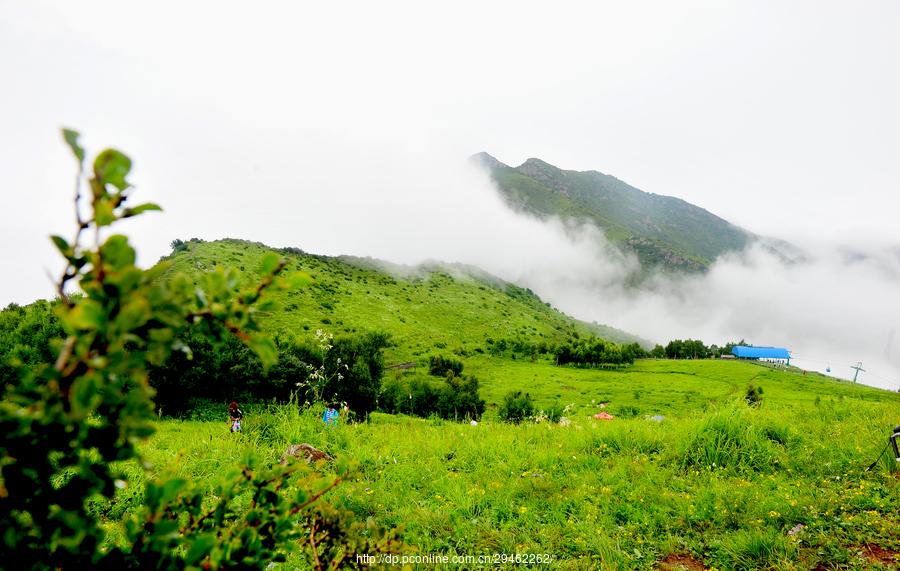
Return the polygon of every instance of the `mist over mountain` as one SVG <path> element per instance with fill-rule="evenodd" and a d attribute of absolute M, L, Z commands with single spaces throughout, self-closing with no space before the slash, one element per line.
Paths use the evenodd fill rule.
<path fill-rule="evenodd" d="M 694 337 L 717 343 L 741 339 L 760 345 L 782 345 L 792 350 L 799 366 L 852 379 L 853 365 L 860 361 L 870 369 L 859 378 L 872 385 L 894 388 L 900 384 L 900 349 L 894 341 L 900 316 L 900 302 L 895 294 L 900 286 L 900 257 L 896 243 L 848 235 L 840 240 L 809 239 L 794 243 L 755 234 L 679 198 L 647 193 L 598 171 L 566 171 L 534 157 L 513 168 L 486 153 L 478 153 L 470 161 L 487 175 L 508 209 L 541 224 L 568 245 L 558 253 L 565 263 L 537 257 L 521 266 L 515 279 L 568 313 L 587 320 L 598 320 L 661 343 L 673 338 Z"/>
<path fill-rule="evenodd" d="M 538 158 L 530 158 L 517 167 L 508 166 L 487 153 L 481 152 L 470 158 L 487 170 L 507 204 L 516 211 L 544 219 L 555 217 L 577 223 L 590 223 L 600 228 L 607 239 L 623 251 L 636 255 L 643 267 L 681 271 L 704 271 L 721 254 L 741 250 L 759 239 L 756 235 L 680 198 L 644 192 L 610 175 L 593 170 L 581 172 L 561 169 Z"/>

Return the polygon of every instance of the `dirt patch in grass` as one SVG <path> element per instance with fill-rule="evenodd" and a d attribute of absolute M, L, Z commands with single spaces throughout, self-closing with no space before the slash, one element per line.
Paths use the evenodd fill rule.
<path fill-rule="evenodd" d="M 887 549 L 874 544 L 868 545 L 861 545 L 854 548 L 865 558 L 875 562 L 878 562 L 887 566 L 896 567 L 900 562 L 900 552 Z"/>
<path fill-rule="evenodd" d="M 671 554 L 665 558 L 658 562 L 658 568 L 662 571 L 702 571 L 708 568 L 701 562 L 689 555 Z"/>

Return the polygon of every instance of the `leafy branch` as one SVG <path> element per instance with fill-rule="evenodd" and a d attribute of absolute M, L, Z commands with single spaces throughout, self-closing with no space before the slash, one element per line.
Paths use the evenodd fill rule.
<path fill-rule="evenodd" d="M 105 233 L 118 221 L 161 209 L 151 202 L 132 206 L 131 159 L 116 149 L 105 149 L 94 158 L 86 181 L 86 153 L 75 130 L 63 130 L 63 138 L 78 161 L 74 203 L 76 228 L 71 242 L 57 235 L 50 238 L 67 263 L 55 285 L 60 301 L 55 307 L 66 339 L 55 358 L 37 366 L 18 366 L 18 381 L 0 386 L 0 530 L 0 561 L 10 569 L 161 568 L 265 568 L 269 563 L 282 561 L 308 529 L 329 529 L 333 553 L 369 542 L 362 536 L 396 538 L 372 529 L 324 502 L 324 496 L 348 476 L 348 470 L 324 479 L 314 470 L 255 469 L 252 462 L 214 486 L 215 507 L 209 510 L 209 491 L 178 478 L 145 483 L 142 504 L 128 512 L 113 543 L 105 532 L 119 522 L 103 521 L 90 506 L 99 501 L 111 502 L 128 484 L 124 463 L 140 461 L 137 445 L 154 434 L 152 390 L 148 381 L 148 366 L 163 364 L 175 350 L 181 349 L 188 328 L 216 346 L 236 336 L 255 352 L 266 368 L 279 358 L 275 343 L 260 330 L 256 318 L 270 288 L 294 286 L 298 281 L 281 277 L 287 262 L 274 253 L 261 261 L 259 282 L 245 289 L 234 270 L 218 269 L 202 274 L 199 286 L 183 275 L 168 276 L 166 262 L 147 270 L 135 266 L 136 254 L 125 235 Z M 90 213 L 82 213 L 82 188 L 85 181 L 90 191 Z M 234 500 L 246 493 L 253 497 L 249 509 Z M 320 544 L 311 556 L 318 562 L 325 552 Z M 78 296 L 67 294 L 73 283 L 80 289 Z M 92 243 L 85 244 L 85 232 L 93 233 Z"/>

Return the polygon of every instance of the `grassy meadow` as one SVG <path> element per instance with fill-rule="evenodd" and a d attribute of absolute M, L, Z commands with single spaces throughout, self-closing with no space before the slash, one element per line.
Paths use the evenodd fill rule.
<path fill-rule="evenodd" d="M 885 457 L 871 473 L 863 470 L 877 455 L 900 416 L 900 395 L 821 377 L 737 362 L 645 360 L 618 371 L 589 370 L 476 356 L 466 360 L 466 369 L 482 378 L 482 394 L 490 404 L 484 420 L 477 425 L 375 413 L 369 423 L 322 427 L 321 410 L 272 405 L 249 407 L 243 434 L 229 434 L 224 417 L 213 421 L 163 420 L 142 453 L 155 473 L 180 475 L 202 485 L 250 454 L 264 463 L 277 461 L 287 444 L 306 442 L 359 466 L 358 477 L 329 493 L 329 500 L 385 527 L 399 527 L 412 554 L 550 554 L 553 569 L 807 569 L 816 568 L 891 569 L 900 564 L 900 467 Z M 530 390 L 540 408 L 558 402 L 567 406 L 565 426 L 542 421 L 513 425 L 496 422 L 495 402 L 512 388 Z M 749 382 L 764 387 L 764 404 L 750 408 L 742 398 Z M 611 422 L 591 419 L 602 401 L 617 418 Z M 284 568 L 303 567 L 300 561 L 290 559 Z M 646 418 L 657 413 L 666 417 L 661 423 Z"/>
<path fill-rule="evenodd" d="M 287 272 L 301 272 L 310 277 L 307 286 L 289 291 L 272 291 L 267 294 L 279 308 L 264 315 L 262 323 L 266 330 L 309 338 L 319 328 L 337 335 L 376 330 L 391 333 L 394 344 L 385 358 L 389 361 L 413 360 L 440 351 L 466 355 L 488 350 L 489 340 L 520 339 L 532 342 L 559 342 L 573 335 L 596 335 L 615 342 L 633 342 L 637 337 L 608 326 L 578 321 L 546 304 L 532 292 L 501 280 L 473 267 L 435 263 L 416 267 L 402 266 L 365 258 L 319 256 L 290 249 L 277 251 L 288 258 Z M 171 274 L 182 273 L 195 276 L 218 267 L 236 268 L 247 283 L 255 283 L 258 278 L 256 271 L 264 255 L 274 250 L 258 243 L 227 239 L 213 242 L 190 243 L 169 258 Z"/>

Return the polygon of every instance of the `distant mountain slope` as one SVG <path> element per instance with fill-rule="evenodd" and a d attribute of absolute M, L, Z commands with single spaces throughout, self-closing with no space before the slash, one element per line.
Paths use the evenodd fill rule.
<path fill-rule="evenodd" d="M 438 352 L 476 353 L 487 350 L 494 341 L 520 339 L 536 343 L 562 341 L 574 335 L 592 334 L 617 342 L 647 342 L 614 328 L 578 321 L 550 307 L 531 292 L 471 267 L 435 263 L 419 266 L 401 266 L 367 258 L 318 256 L 289 248 L 276 250 L 290 260 L 288 270 L 302 271 L 312 276 L 309 285 L 294 292 L 273 292 L 280 308 L 263 317 L 262 325 L 272 332 L 285 331 L 310 335 L 318 329 L 337 334 L 366 330 L 380 330 L 390 333 L 396 345 L 389 353 L 390 359 L 409 359 Z M 219 265 L 241 269 L 248 281 L 257 279 L 254 272 L 265 254 L 275 249 L 256 243 L 227 239 L 213 242 L 189 241 L 168 257 L 174 266 L 168 271 L 195 274 L 212 269 Z"/>
<path fill-rule="evenodd" d="M 594 223 L 604 231 L 608 239 L 625 251 L 633 252 L 645 267 L 662 267 L 668 269 L 694 271 L 704 270 L 717 257 L 725 252 L 742 249 L 756 239 L 754 235 L 699 207 L 677 198 L 644 192 L 612 176 L 595 171 L 578 172 L 560 169 L 539 159 L 531 158 L 518 167 L 509 167 L 486 153 L 480 153 L 471 157 L 489 172 L 507 203 L 514 209 L 541 218 L 556 216 L 569 220 Z"/>

